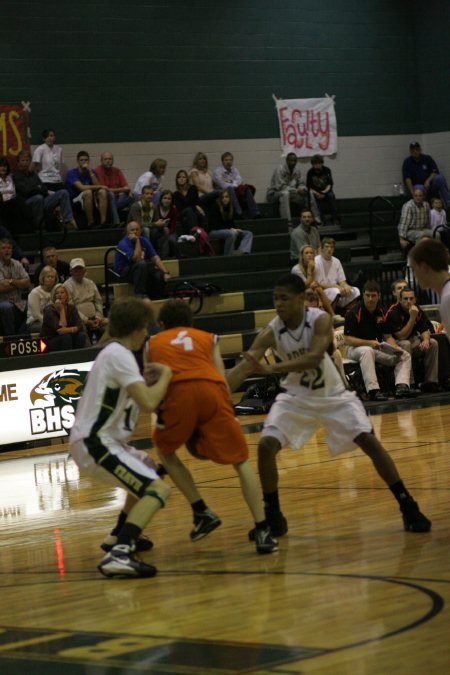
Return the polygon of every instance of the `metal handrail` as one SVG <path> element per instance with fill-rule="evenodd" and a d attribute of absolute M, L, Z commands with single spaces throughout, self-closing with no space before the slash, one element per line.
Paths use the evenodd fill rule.
<path fill-rule="evenodd" d="M 43 230 L 44 222 L 39 224 L 38 233 L 38 246 L 41 260 L 42 262 L 43 256 L 43 249 L 47 246 L 55 246 L 53 247 L 58 248 L 63 244 L 67 237 L 68 229 L 64 224 L 63 229 L 59 233 L 61 235 L 58 239 L 48 236 L 50 234 L 57 234 L 57 231 L 49 233 L 49 232 Z"/>
<path fill-rule="evenodd" d="M 388 219 L 385 220 L 382 215 L 376 212 L 375 206 L 379 201 L 383 206 L 387 206 L 391 213 L 390 224 L 394 225 L 396 214 L 396 208 L 392 202 L 385 197 L 378 195 L 372 199 L 369 205 L 369 242 L 374 260 L 379 260 L 379 255 L 375 240 L 374 227 L 374 221 L 384 224 L 389 223 Z"/>
<path fill-rule="evenodd" d="M 109 256 L 112 252 L 117 250 L 116 245 L 107 249 L 104 255 L 104 280 L 105 302 L 105 307 L 106 311 L 109 311 L 110 307 L 109 293 L 110 289 L 109 274 L 115 275 L 119 280 L 121 276 L 117 274 L 109 264 L 108 261 Z"/>

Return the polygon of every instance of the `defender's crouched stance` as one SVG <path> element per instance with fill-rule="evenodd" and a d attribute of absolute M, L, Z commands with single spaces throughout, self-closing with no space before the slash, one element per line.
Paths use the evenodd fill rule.
<path fill-rule="evenodd" d="M 274 304 L 277 315 L 255 339 L 244 359 L 227 373 L 230 390 L 235 390 L 251 372 L 285 374 L 282 386 L 286 390 L 278 395 L 265 421 L 258 448 L 258 462 L 264 498 L 266 518 L 275 536 L 282 536 L 288 532 L 287 521 L 280 509 L 278 490 L 278 475 L 276 455 L 285 446 L 299 450 L 321 425 L 325 428 L 327 445 L 332 455 L 359 447 L 370 457 L 377 472 L 388 486 L 399 504 L 405 530 L 413 532 L 428 532 L 432 524 L 421 512 L 401 480 L 394 462 L 376 437 L 362 404 L 355 394 L 347 390 L 327 351 L 332 339 L 331 317 L 318 309 L 304 307 L 304 283 L 298 275 L 288 274 L 278 280 L 274 290 Z M 259 362 L 268 348 L 274 348 L 282 361 L 271 366 Z"/>
<path fill-rule="evenodd" d="M 239 423 L 236 419 L 225 379 L 222 361 L 216 335 L 192 328 L 192 313 L 190 307 L 181 300 L 168 300 L 160 310 L 159 320 L 163 330 L 148 341 L 145 353 L 146 360 L 169 364 L 173 372 L 172 380 L 159 413 L 154 438 L 161 461 L 169 474 L 191 505 L 194 518 L 194 527 L 190 534 L 192 541 L 199 540 L 221 524 L 219 517 L 207 507 L 200 495 L 187 468 L 175 453 L 184 444 L 193 455 L 201 459 L 209 459 L 220 464 L 232 464 L 238 475 L 243 495 L 255 521 L 255 542 L 258 553 L 269 553 L 278 550 L 278 543 L 273 539 L 264 514 L 261 491 L 255 474 L 248 460 L 248 448 Z"/>
<path fill-rule="evenodd" d="M 129 492 L 115 529 L 102 545 L 103 549 L 108 551 L 97 568 L 106 576 L 149 577 L 156 575 L 156 568 L 137 559 L 133 553 L 137 550 L 145 550 L 151 547 L 151 542 L 140 536 L 143 529 L 164 504 L 171 490 L 160 478 L 149 462 L 144 460 L 145 455 L 131 447 L 125 442 L 131 437 L 140 409 L 149 413 L 155 409 L 167 390 L 172 370 L 167 366 L 153 363 L 152 378 L 154 384 L 148 387 L 140 373 L 132 350 L 138 351 L 142 347 L 152 313 L 148 305 L 138 298 L 128 298 L 114 302 L 110 312 L 109 332 L 111 340 L 97 356 L 76 411 L 76 418 L 70 434 L 70 451 L 77 465 L 96 479 L 121 486 Z"/>

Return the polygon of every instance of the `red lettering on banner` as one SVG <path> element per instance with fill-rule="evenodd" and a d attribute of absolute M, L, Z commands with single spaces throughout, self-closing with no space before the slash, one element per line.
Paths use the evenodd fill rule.
<path fill-rule="evenodd" d="M 28 111 L 22 104 L 12 105 L 6 105 L 0 104 L 0 147 L 3 155 L 7 155 L 8 159 L 13 159 L 13 169 L 15 166 L 15 159 L 20 152 L 25 149 L 29 150 L 30 148 L 28 129 L 29 119 Z"/>
<path fill-rule="evenodd" d="M 282 144 L 291 146 L 294 149 L 299 149 L 303 147 L 325 151 L 330 147 L 330 120 L 328 112 L 322 112 L 314 110 L 302 110 L 295 108 L 291 110 L 286 106 L 279 108 L 279 118 L 282 137 Z"/>

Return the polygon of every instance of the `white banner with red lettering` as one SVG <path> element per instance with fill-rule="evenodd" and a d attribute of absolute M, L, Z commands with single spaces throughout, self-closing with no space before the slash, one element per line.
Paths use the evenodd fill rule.
<path fill-rule="evenodd" d="M 280 138 L 283 157 L 293 151 L 299 157 L 309 157 L 316 154 L 325 155 L 331 155 L 337 152 L 337 126 L 333 97 L 327 96 L 323 98 L 299 99 L 275 99 L 280 131 Z"/>

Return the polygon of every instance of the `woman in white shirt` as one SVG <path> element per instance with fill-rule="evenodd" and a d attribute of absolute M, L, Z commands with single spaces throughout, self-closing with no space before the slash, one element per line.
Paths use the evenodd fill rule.
<path fill-rule="evenodd" d="M 56 269 L 50 266 L 44 266 L 41 271 L 39 277 L 39 285 L 34 288 L 28 296 L 27 309 L 27 321 L 26 319 L 27 330 L 31 333 L 40 332 L 42 327 L 44 307 L 51 302 L 51 292 L 58 281 L 58 277 Z"/>

